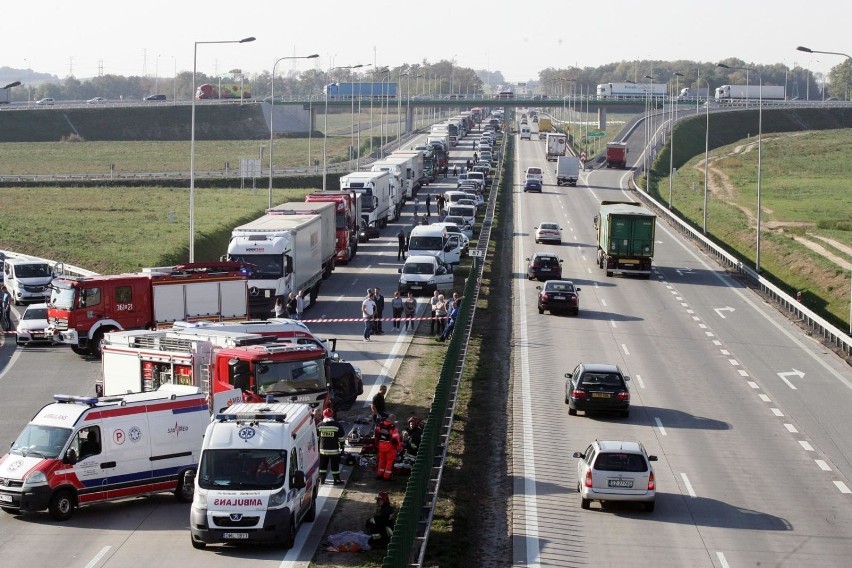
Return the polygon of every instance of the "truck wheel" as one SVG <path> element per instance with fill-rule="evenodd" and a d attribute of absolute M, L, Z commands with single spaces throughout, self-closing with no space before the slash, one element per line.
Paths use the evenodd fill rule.
<path fill-rule="evenodd" d="M 100 330 L 95 333 L 89 348 L 89 353 L 97 359 L 101 358 L 102 354 L 104 338 L 105 330 Z"/>
<path fill-rule="evenodd" d="M 64 489 L 58 491 L 51 497 L 49 505 L 49 514 L 54 520 L 63 521 L 70 519 L 73 514 L 76 504 L 74 496 L 70 490 Z"/>
<path fill-rule="evenodd" d="M 314 306 L 317 300 L 317 298 L 319 294 L 320 287 L 320 283 L 319 282 L 311 289 L 310 296 L 310 306 Z"/>
<path fill-rule="evenodd" d="M 179 503 L 192 503 L 194 492 L 194 483 L 189 477 L 189 470 L 186 471 L 182 472 L 178 480 L 178 484 L 174 494 Z"/>
<path fill-rule="evenodd" d="M 191 543 L 194 549 L 201 550 L 206 548 L 206 543 L 196 540 L 195 538 L 191 536 Z"/>
<path fill-rule="evenodd" d="M 304 521 L 309 522 L 313 522 L 316 517 L 316 504 L 318 489 L 315 489 L 313 493 L 310 507 L 306 513 L 304 517 Z"/>
<path fill-rule="evenodd" d="M 85 348 L 80 347 L 76 345 L 72 345 L 71 348 L 72 352 L 78 355 L 83 356 L 89 355 L 89 350 Z"/>
<path fill-rule="evenodd" d="M 609 270 L 606 271 L 606 276 L 609 277 L 611 277 L 613 274 L 613 272 Z"/>

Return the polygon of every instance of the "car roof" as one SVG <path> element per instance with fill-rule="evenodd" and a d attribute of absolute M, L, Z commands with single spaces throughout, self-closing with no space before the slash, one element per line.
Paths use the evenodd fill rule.
<path fill-rule="evenodd" d="M 611 364 L 589 363 L 580 363 L 584 371 L 592 372 L 597 373 L 619 373 L 621 372 L 618 366 Z"/>
<path fill-rule="evenodd" d="M 634 441 L 599 440 L 598 439 L 597 443 L 601 451 L 606 452 L 622 452 L 644 454 L 644 449 L 640 442 Z"/>
<path fill-rule="evenodd" d="M 556 259 L 560 258 L 556 254 L 548 252 L 533 252 L 531 258 L 551 258 Z"/>

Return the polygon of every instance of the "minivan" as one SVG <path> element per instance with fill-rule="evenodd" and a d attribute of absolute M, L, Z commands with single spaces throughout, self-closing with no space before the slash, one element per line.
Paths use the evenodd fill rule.
<path fill-rule="evenodd" d="M 54 269 L 48 261 L 26 257 L 19 257 L 17 258 L 7 258 L 4 263 L 3 272 L 3 281 L 10 294 L 15 305 L 31 302 L 43 302 L 50 298 L 50 284 L 54 277 Z"/>
<path fill-rule="evenodd" d="M 54 105 L 56 99 L 48 97 L 47 98 L 43 98 L 37 101 L 36 104 L 39 105 Z"/>

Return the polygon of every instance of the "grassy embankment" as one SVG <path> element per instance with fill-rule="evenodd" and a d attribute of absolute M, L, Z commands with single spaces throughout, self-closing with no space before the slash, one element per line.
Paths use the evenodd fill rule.
<path fill-rule="evenodd" d="M 852 129 L 784 132 L 796 122 L 776 111 L 765 111 L 761 166 L 761 240 L 760 271 L 792 294 L 802 290 L 804 303 L 843 329 L 847 328 L 850 302 L 850 272 L 809 247 L 807 243 L 816 243 L 840 258 L 850 259 L 841 246 L 852 247 L 852 193 L 848 188 L 852 167 L 845 155 Z M 746 265 L 754 267 L 756 247 L 757 164 L 756 136 L 741 140 L 742 131 L 756 133 L 757 127 L 745 113 L 710 114 L 711 141 L 707 232 L 710 237 L 744 260 Z M 684 148 L 676 148 L 672 200 L 673 209 L 697 228 L 703 225 L 704 207 L 704 134 L 705 120 L 703 116 L 684 123 L 676 129 L 676 140 L 684 141 Z M 655 171 L 662 175 L 652 177 L 651 191 L 659 201 L 668 202 L 668 148 L 655 161 Z M 798 124 L 826 129 L 826 120 L 803 119 Z"/>

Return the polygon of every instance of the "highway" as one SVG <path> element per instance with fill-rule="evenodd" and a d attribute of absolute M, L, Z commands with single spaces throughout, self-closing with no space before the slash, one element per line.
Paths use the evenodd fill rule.
<path fill-rule="evenodd" d="M 513 522 L 514 565 L 530 566 L 847 566 L 852 550 L 851 442 L 846 435 L 847 409 L 852 402 L 852 375 L 848 366 L 719 268 L 662 223 L 658 221 L 655 267 L 651 280 L 608 277 L 597 267 L 593 220 L 600 200 L 636 200 L 625 188 L 626 171 L 601 169 L 583 173 L 577 187 L 556 187 L 553 163 L 545 163 L 543 141 L 518 142 L 517 173 L 532 165 L 547 166 L 544 194 L 523 194 L 520 176 L 514 193 L 515 249 L 513 468 L 514 479 Z M 583 451 L 593 439 L 640 440 L 656 456 L 657 507 L 651 514 L 632 504 L 593 505 L 590 511 L 580 509 L 574 451 Z M 580 362 L 615 363 L 630 377 L 632 413 L 626 420 L 613 415 L 569 416 L 564 401 L 564 375 Z M 535 304 L 537 283 L 525 278 L 525 258 L 538 249 L 558 253 L 563 259 L 563 276 L 582 288 L 580 317 L 538 315 Z M 562 246 L 533 244 L 531 229 L 543 221 L 556 221 L 564 228 Z M 641 161 L 641 126 L 630 140 L 632 159 Z"/>
<path fill-rule="evenodd" d="M 143 565 L 223 567 L 251 561 L 253 566 L 307 566 L 317 549 L 341 489 L 328 484 L 321 488 L 316 522 L 303 524 L 299 530 L 295 547 L 291 550 L 250 547 L 245 549 L 213 547 L 201 552 L 191 548 L 189 533 L 189 505 L 180 503 L 170 494 L 80 508 L 68 522 L 56 523 L 45 513 L 17 517 L 3 513 L 0 517 L 0 545 L 6 566 L 33 565 L 33 551 L 38 551 L 38 563 L 47 558 L 61 558 L 65 568 L 135 568 Z M 6 336 L 0 346 L 0 398 L 11 402 L 0 416 L 0 440 L 10 445 L 31 417 L 57 393 L 94 396 L 94 383 L 101 373 L 100 361 L 82 359 L 63 346 L 35 346 L 15 349 L 13 336 Z M 360 305 L 368 288 L 380 287 L 389 301 L 398 283 L 397 240 L 395 236 L 401 226 L 412 223 L 413 205 L 410 201 L 404 209 L 402 218 L 382 231 L 382 237 L 359 245 L 357 257 L 347 266 L 339 266 L 328 280 L 324 281 L 317 305 L 305 312 L 306 319 L 360 318 Z M 363 323 L 309 324 L 311 330 L 323 337 L 336 337 L 338 351 L 342 357 L 362 368 L 365 391 L 348 416 L 368 414 L 370 401 L 380 383 L 390 382 L 401 362 L 412 335 L 392 333 L 373 337 L 369 344 L 362 341 Z M 440 180 L 421 189 L 420 200 L 429 190 L 434 196 L 456 185 Z M 153 553 L 154 548 L 169 552 L 158 560 Z M 427 304 L 422 298 L 418 305 L 422 313 Z M 17 306 L 15 320 L 24 309 Z M 454 151 L 451 160 L 459 160 Z"/>

